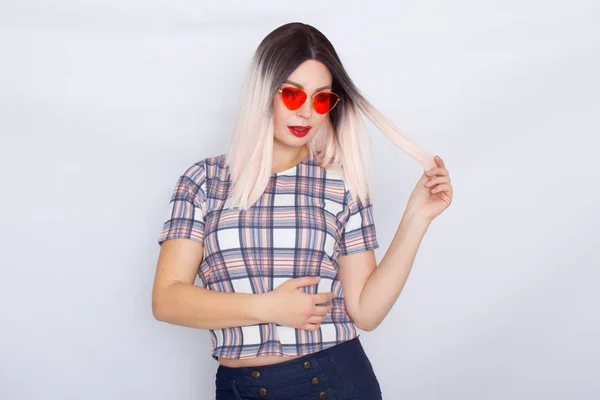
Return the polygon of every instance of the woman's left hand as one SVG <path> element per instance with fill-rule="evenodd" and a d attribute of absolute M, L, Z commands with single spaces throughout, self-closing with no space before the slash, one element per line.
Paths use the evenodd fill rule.
<path fill-rule="evenodd" d="M 431 221 L 443 212 L 452 203 L 453 190 L 448 172 L 443 161 L 438 155 L 434 159 L 437 166 L 425 172 L 417 184 L 410 197 L 405 211 L 410 215 L 417 215 Z"/>

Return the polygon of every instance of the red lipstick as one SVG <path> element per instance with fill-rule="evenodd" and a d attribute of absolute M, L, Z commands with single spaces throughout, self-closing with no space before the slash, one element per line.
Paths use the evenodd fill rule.
<path fill-rule="evenodd" d="M 288 126 L 288 128 L 291 132 L 293 134 L 298 137 L 303 137 L 307 135 L 312 127 L 310 126 Z"/>

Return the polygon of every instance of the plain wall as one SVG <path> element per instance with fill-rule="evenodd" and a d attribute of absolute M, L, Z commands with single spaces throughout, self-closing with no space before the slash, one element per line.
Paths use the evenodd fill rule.
<path fill-rule="evenodd" d="M 208 332 L 157 322 L 151 314 L 151 290 L 159 247 L 157 242 L 176 180 L 187 167 L 205 157 L 225 152 L 245 70 L 258 43 L 273 29 L 292 20 L 310 23 L 325 33 L 334 44 L 349 73 L 366 98 L 424 148 L 444 158 L 455 188 L 454 203 L 430 225 L 408 280 L 392 311 L 379 329 L 361 334 L 387 399 L 591 399 L 600 397 L 600 320 L 599 202 L 600 32 L 600 11 L 593 1 L 550 2 L 538 1 L 388 1 L 218 2 L 151 0 L 112 0 L 6 1 L 0 1 L 0 168 L 1 174 L 0 399 L 148 399 L 213 399 L 216 362 L 211 358 Z M 384 256 L 422 169 L 369 124 L 375 172 L 374 207 L 379 242 L 378 261 Z"/>

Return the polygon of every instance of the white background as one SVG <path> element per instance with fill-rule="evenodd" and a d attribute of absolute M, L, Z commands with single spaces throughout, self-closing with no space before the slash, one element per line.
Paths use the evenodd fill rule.
<path fill-rule="evenodd" d="M 600 338 L 599 205 L 600 7 L 592 1 L 350 1 L 255 2 L 168 0 L 104 0 L 0 1 L 0 168 L 1 174 L 0 399 L 212 399 L 217 363 L 211 359 L 208 332 L 157 322 L 151 315 L 151 289 L 158 250 L 157 241 L 176 179 L 193 162 L 225 151 L 244 73 L 255 48 L 267 33 L 286 22 L 301 21 L 314 25 L 332 40 L 353 80 L 373 104 L 426 149 L 445 158 L 456 191 L 453 205 L 434 221 L 424 239 L 405 289 L 382 326 L 361 336 L 382 385 L 385 399 L 594 399 L 600 397 Z M 392 238 L 410 194 L 423 169 L 371 127 L 376 179 L 374 197 L 380 260 Z"/>

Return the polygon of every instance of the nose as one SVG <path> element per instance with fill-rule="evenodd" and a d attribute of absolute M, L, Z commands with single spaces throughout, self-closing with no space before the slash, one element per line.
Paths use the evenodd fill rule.
<path fill-rule="evenodd" d="M 312 99 L 311 97 L 307 97 L 306 101 L 303 104 L 297 111 L 297 116 L 304 119 L 308 119 L 312 116 L 313 112 Z"/>

